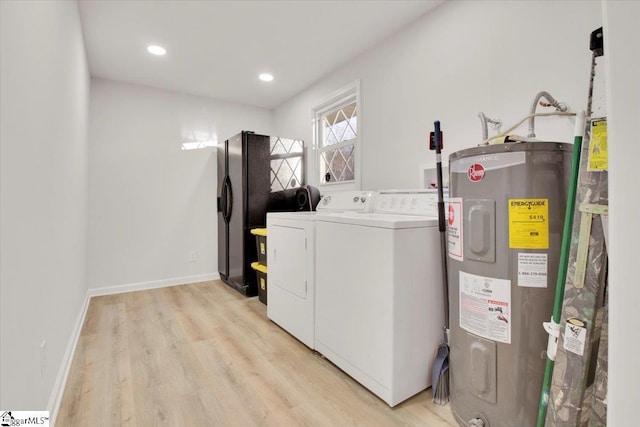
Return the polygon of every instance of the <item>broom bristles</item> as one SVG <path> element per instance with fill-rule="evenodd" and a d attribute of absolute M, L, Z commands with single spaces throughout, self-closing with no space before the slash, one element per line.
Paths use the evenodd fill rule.
<path fill-rule="evenodd" d="M 433 391 L 433 395 L 432 402 L 440 405 L 445 405 L 449 402 L 450 398 L 449 389 L 449 373 L 448 369 L 441 371 L 439 378 L 437 386 Z"/>
<path fill-rule="evenodd" d="M 433 367 L 432 388 L 432 402 L 433 402 L 439 405 L 446 405 L 449 401 L 450 392 L 449 383 L 449 354 L 450 350 L 448 344 L 448 329 L 445 327 L 445 341 L 439 345 L 435 362 Z"/>

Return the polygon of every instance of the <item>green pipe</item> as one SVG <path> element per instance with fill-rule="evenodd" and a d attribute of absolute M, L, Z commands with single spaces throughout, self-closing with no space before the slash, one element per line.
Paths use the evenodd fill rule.
<path fill-rule="evenodd" d="M 552 321 L 556 324 L 560 324 L 564 295 L 565 283 L 567 274 L 568 262 L 574 214 L 581 153 L 583 136 L 585 129 L 585 115 L 582 110 L 576 116 L 571 171 L 566 206 L 558 274 L 556 285 L 556 290 L 552 317 Z M 537 427 L 544 427 L 545 425 L 548 403 L 549 394 L 554 366 L 554 361 L 547 356 L 537 422 Z"/>

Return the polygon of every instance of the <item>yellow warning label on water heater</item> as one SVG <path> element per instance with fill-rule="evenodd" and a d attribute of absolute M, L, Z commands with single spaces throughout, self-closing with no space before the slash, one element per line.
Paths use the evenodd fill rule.
<path fill-rule="evenodd" d="M 513 249 L 549 249 L 548 205 L 548 199 L 509 199 L 509 247 Z"/>
<path fill-rule="evenodd" d="M 607 134 L 607 122 L 605 118 L 591 121 L 591 138 L 589 146 L 588 171 L 608 171 L 608 157 Z"/>

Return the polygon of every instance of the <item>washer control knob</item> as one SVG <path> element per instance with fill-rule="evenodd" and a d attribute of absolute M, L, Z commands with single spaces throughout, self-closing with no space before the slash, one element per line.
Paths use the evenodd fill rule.
<path fill-rule="evenodd" d="M 359 201 L 360 198 L 357 196 L 356 195 L 353 199 L 353 201 L 354 203 Z"/>

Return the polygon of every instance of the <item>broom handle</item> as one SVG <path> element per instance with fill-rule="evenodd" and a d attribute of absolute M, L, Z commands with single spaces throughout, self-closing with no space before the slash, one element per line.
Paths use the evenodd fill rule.
<path fill-rule="evenodd" d="M 449 330 L 449 307 L 448 284 L 447 262 L 446 261 L 447 253 L 446 230 L 446 226 L 443 191 L 443 182 L 441 158 L 441 149 L 442 143 L 440 125 L 440 121 L 434 121 L 434 133 L 436 157 L 437 188 L 438 196 L 438 213 L 441 249 L 441 254 L 443 281 L 443 294 L 444 304 L 445 326 L 445 336 L 447 335 L 446 330 Z"/>
<path fill-rule="evenodd" d="M 573 148 L 571 171 L 569 179 L 569 183 L 563 230 L 554 304 L 552 315 L 552 322 L 558 325 L 561 319 L 564 294 L 570 252 L 575 205 L 579 176 L 583 137 L 585 130 L 585 114 L 581 110 L 576 117 Z M 538 412 L 537 427 L 544 427 L 546 423 L 546 417 L 548 405 L 549 394 L 555 362 L 547 355 Z"/>

